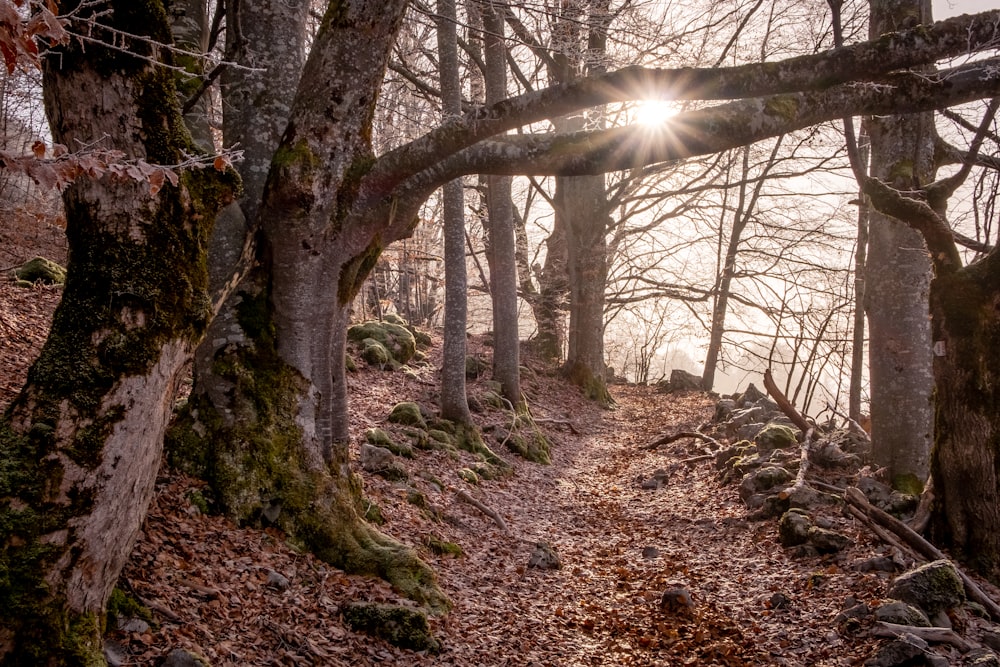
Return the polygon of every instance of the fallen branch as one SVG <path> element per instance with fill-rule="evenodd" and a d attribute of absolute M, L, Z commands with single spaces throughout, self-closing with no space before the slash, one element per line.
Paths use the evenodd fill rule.
<path fill-rule="evenodd" d="M 695 438 L 706 442 L 714 446 L 718 450 L 723 447 L 717 440 L 696 431 L 681 431 L 676 433 L 662 436 L 641 448 L 645 450 L 653 450 L 662 445 L 669 444 L 678 440 L 689 438 Z"/>
<path fill-rule="evenodd" d="M 781 491 L 778 495 L 781 500 L 786 500 L 805 485 L 805 480 L 810 464 L 809 459 L 812 437 L 814 432 L 814 428 L 810 428 L 805 431 L 805 436 L 800 446 L 800 462 L 799 469 L 793 484 Z"/>
<path fill-rule="evenodd" d="M 955 646 L 960 652 L 966 653 L 974 647 L 951 629 L 940 627 L 922 627 L 896 624 L 887 622 L 876 622 L 871 631 L 874 636 L 896 638 L 906 634 L 913 635 L 928 642 L 945 643 Z"/>
<path fill-rule="evenodd" d="M 880 509 L 871 505 L 865 495 L 857 487 L 849 487 L 845 492 L 844 496 L 846 501 L 862 510 L 868 516 L 893 532 L 928 560 L 950 560 L 944 553 L 911 529 L 906 524 Z M 982 605 L 988 612 L 993 620 L 1000 620 L 1000 606 L 990 597 L 961 569 L 953 563 L 956 570 L 964 584 L 967 596 Z"/>
<path fill-rule="evenodd" d="M 837 408 L 829 403 L 827 403 L 827 409 L 831 411 L 834 415 L 846 420 L 849 426 L 849 430 L 863 437 L 866 441 L 870 442 L 870 436 L 864 428 L 857 421 L 837 410 Z"/>
<path fill-rule="evenodd" d="M 845 507 L 852 515 L 867 526 L 885 543 L 895 548 L 915 561 L 921 561 L 923 556 L 911 547 L 899 541 L 894 535 L 883 528 L 862 510 L 848 503 Z"/>
<path fill-rule="evenodd" d="M 459 488 L 455 493 L 455 498 L 473 506 L 492 519 L 505 534 L 510 535 L 511 534 L 503 518 L 494 510 L 473 497 L 463 490 Z"/>
<path fill-rule="evenodd" d="M 764 373 L 764 385 L 768 393 L 772 398 L 781 410 L 804 435 L 813 429 L 813 427 L 795 408 L 788 400 L 777 386 L 773 379 L 770 369 L 766 369 Z"/>

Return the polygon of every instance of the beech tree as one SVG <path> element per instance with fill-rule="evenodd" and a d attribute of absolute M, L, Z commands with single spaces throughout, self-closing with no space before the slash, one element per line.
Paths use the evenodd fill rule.
<path fill-rule="evenodd" d="M 244 489 L 248 508 L 254 503 L 323 557 L 350 570 L 379 574 L 439 612 L 448 606 L 427 568 L 408 550 L 360 520 L 360 486 L 350 467 L 344 354 L 350 302 L 385 245 L 411 233 L 420 203 L 445 182 L 470 173 L 586 175 L 719 151 L 850 114 L 926 110 L 998 94 L 1000 86 L 989 62 L 971 62 L 933 76 L 911 74 L 906 68 L 994 46 L 1000 11 L 953 19 L 837 50 L 771 63 L 730 68 L 661 70 L 626 68 L 479 107 L 382 156 L 373 156 L 370 132 L 377 95 L 406 1 L 347 0 L 329 4 L 302 73 L 280 144 L 274 153 L 258 216 L 263 232 L 266 290 L 243 298 L 235 311 L 251 337 L 256 378 L 238 378 L 245 386 L 257 384 L 260 402 L 246 402 L 244 441 L 232 443 L 253 485 Z M 101 611 L 136 535 L 152 494 L 162 438 L 178 373 L 211 319 L 206 252 L 210 223 L 237 184 L 229 173 L 200 170 L 156 191 L 144 183 L 80 177 L 65 193 L 71 259 L 67 287 L 48 341 L 24 388 L 0 426 L 0 664 L 100 664 Z M 134 54 L 70 42 L 46 63 L 46 103 L 54 135 L 68 144 L 112 136 L 130 154 L 170 165 L 193 148 L 181 119 L 171 72 L 156 64 L 170 61 L 167 17 L 160 2 L 111 1 L 108 12 L 69 0 L 58 5 L 83 34 L 113 30 L 154 40 L 125 40 Z M 733 100 L 678 116 L 659 140 L 641 126 L 588 131 L 569 135 L 500 133 L 582 108 L 643 97 L 653 90 L 685 99 Z M 208 420 L 202 433 L 212 443 L 218 424 Z"/>

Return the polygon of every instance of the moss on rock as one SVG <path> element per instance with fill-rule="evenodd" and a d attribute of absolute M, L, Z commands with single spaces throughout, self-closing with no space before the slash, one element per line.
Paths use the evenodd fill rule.
<path fill-rule="evenodd" d="M 46 284 L 64 284 L 66 279 L 66 269 L 55 262 L 42 257 L 37 256 L 13 270 L 14 274 L 18 280 L 30 285 L 39 282 Z"/>
<path fill-rule="evenodd" d="M 389 422 L 403 425 L 416 426 L 422 429 L 427 429 L 427 424 L 418 405 L 413 402 L 400 402 L 394 406 L 387 418 Z"/>
<path fill-rule="evenodd" d="M 412 359 L 416 351 L 416 341 L 412 333 L 404 326 L 387 322 L 369 321 L 349 327 L 348 333 L 349 340 L 363 342 L 367 339 L 371 339 L 380 343 L 397 363 L 404 364 Z"/>
<path fill-rule="evenodd" d="M 363 602 L 352 602 L 345 605 L 341 611 L 347 625 L 354 630 L 380 638 L 397 647 L 419 651 L 427 651 L 436 652 L 441 647 L 430 631 L 426 616 L 422 611 L 397 605 Z"/>

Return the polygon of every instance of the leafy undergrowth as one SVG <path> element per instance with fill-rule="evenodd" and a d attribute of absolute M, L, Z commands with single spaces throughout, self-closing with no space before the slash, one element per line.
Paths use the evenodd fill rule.
<path fill-rule="evenodd" d="M 345 574 L 295 549 L 279 532 L 240 529 L 224 519 L 201 513 L 203 492 L 198 481 L 161 470 L 156 498 L 120 584 L 151 606 L 153 625 L 133 622 L 109 634 L 110 648 L 129 665 L 155 665 L 171 650 L 182 647 L 205 656 L 214 665 L 744 665 L 853 665 L 870 656 L 876 641 L 865 634 L 841 635 L 834 620 L 848 598 L 871 603 L 884 594 L 888 575 L 853 571 L 851 564 L 876 555 L 892 555 L 862 527 L 835 513 L 831 519 L 855 544 L 836 556 L 794 560 L 778 545 L 775 521 L 750 522 L 735 485 L 722 485 L 711 460 L 698 459 L 701 444 L 679 444 L 653 451 L 641 447 L 661 434 L 692 429 L 711 417 L 713 402 L 701 393 L 666 395 L 647 387 L 613 385 L 617 410 L 601 411 L 551 371 L 529 361 L 524 383 L 533 415 L 552 443 L 550 467 L 521 461 L 488 436 L 487 442 L 513 464 L 513 475 L 470 485 L 458 473 L 475 462 L 471 454 L 446 450 L 416 450 L 413 459 L 397 457 L 409 479 L 395 482 L 365 473 L 365 494 L 385 519 L 382 530 L 417 549 L 435 568 L 455 607 L 447 616 L 430 620 L 442 650 L 435 655 L 402 650 L 347 628 L 340 612 L 351 601 L 406 602 L 380 581 Z M 354 440 L 362 443 L 366 429 L 383 426 L 394 403 L 410 399 L 432 407 L 436 398 L 436 339 L 429 363 L 404 374 L 365 367 L 350 376 Z M 14 290 L 4 285 L 0 294 L 0 320 L 8 337 L 0 351 L 1 407 L 9 401 L 43 335 L 57 290 Z M 562 560 L 562 569 L 541 570 L 526 566 L 536 542 L 549 542 Z M 693 610 L 662 608 L 662 592 L 677 587 L 690 591 Z M 481 425 L 509 426 L 510 415 L 499 408 L 476 414 Z M 498 513 L 510 532 L 460 496 L 459 489 Z M 654 474 L 667 483 L 655 490 L 643 489 L 640 483 Z M 472 395 L 486 396 L 486 379 L 471 383 Z M 486 357 L 490 350 L 477 341 L 475 352 Z M 11 331 L 24 340 L 11 345 Z"/>

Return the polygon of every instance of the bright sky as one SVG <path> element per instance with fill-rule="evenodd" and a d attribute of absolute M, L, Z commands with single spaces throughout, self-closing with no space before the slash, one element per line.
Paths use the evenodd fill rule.
<path fill-rule="evenodd" d="M 935 20 L 938 20 L 962 14 L 982 12 L 987 10 L 1000 8 L 1000 0 L 933 0 L 933 16 Z"/>

